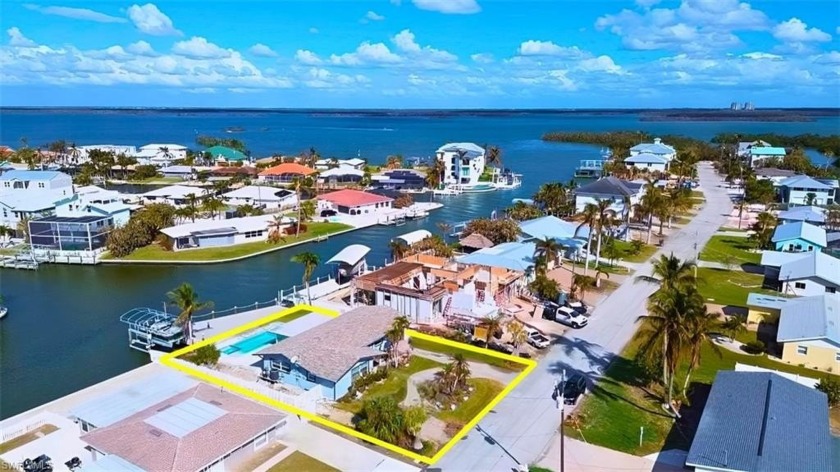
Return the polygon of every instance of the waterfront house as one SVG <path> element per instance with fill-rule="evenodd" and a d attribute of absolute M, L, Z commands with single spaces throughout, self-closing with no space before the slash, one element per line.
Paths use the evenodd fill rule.
<path fill-rule="evenodd" d="M 634 167 L 639 170 L 650 172 L 664 172 L 668 170 L 670 160 L 663 156 L 645 152 L 629 156 L 622 161 L 629 167 Z"/>
<path fill-rule="evenodd" d="M 781 202 L 790 205 L 832 205 L 836 200 L 839 185 L 837 180 L 829 179 L 815 179 L 805 175 L 796 175 L 780 181 L 776 188 Z"/>
<path fill-rule="evenodd" d="M 97 427 L 80 437 L 90 452 L 90 457 L 81 458 L 84 470 L 93 472 L 116 471 L 143 471 L 166 472 L 238 470 L 281 438 L 286 428 L 287 414 L 215 386 L 199 383 L 184 389 L 181 383 L 173 383 L 164 375 L 153 382 L 134 387 L 134 395 L 124 391 L 110 397 L 99 398 L 97 403 L 81 408 L 79 420 L 87 424 L 93 417 Z"/>
<path fill-rule="evenodd" d="M 32 249 L 42 249 L 64 251 L 96 251 L 104 248 L 108 237 L 115 225 L 113 216 L 106 215 L 89 215 L 72 217 L 51 215 L 29 220 L 28 227 Z"/>
<path fill-rule="evenodd" d="M 408 317 L 413 323 L 426 324 L 439 323 L 443 322 L 443 314 L 444 302 L 449 296 L 449 291 L 433 276 L 427 276 L 423 263 L 402 260 L 372 272 L 359 276 L 353 280 L 353 296 L 357 301 L 372 305 L 389 307 Z"/>
<path fill-rule="evenodd" d="M 296 179 L 310 176 L 318 172 L 313 169 L 295 162 L 287 162 L 266 169 L 259 173 L 258 179 L 260 182 L 280 184 L 290 184 Z"/>
<path fill-rule="evenodd" d="M 399 190 L 421 190 L 425 188 L 426 184 L 426 178 L 424 174 L 416 170 L 410 169 L 394 169 L 390 170 L 386 170 L 371 177 L 371 189 Z"/>
<path fill-rule="evenodd" d="M 783 159 L 786 155 L 786 151 L 784 147 L 762 146 L 754 146 L 749 149 L 747 156 L 748 161 L 751 167 L 758 167 L 764 164 L 769 159 Z"/>
<path fill-rule="evenodd" d="M 399 314 L 391 308 L 378 306 L 363 306 L 349 311 L 331 320 L 273 344 L 255 353 L 262 359 L 263 369 L 269 378 L 276 378 L 278 382 L 306 390 L 318 389 L 324 399 L 335 401 L 346 395 L 353 381 L 360 376 L 378 369 L 385 361 L 389 344 L 384 336 Z"/>
<path fill-rule="evenodd" d="M 436 152 L 436 159 L 444 163 L 444 173 L 442 182 L 445 185 L 474 186 L 478 184 L 479 180 L 485 169 L 485 149 L 473 143 L 449 143 L 440 147 Z"/>
<path fill-rule="evenodd" d="M 54 214 L 56 206 L 74 198 L 72 178 L 63 172 L 52 171 L 20 170 L 8 170 L 0 174 L 0 224 L 14 229 L 22 219 L 29 219 Z"/>
<path fill-rule="evenodd" d="M 776 271 L 772 266 L 766 269 L 765 273 L 772 281 L 774 274 L 778 284 L 779 290 L 786 295 L 804 296 L 819 295 L 825 293 L 836 293 L 840 287 L 840 260 L 822 252 L 815 251 L 805 253 L 791 254 L 790 258 L 780 263 Z"/>
<path fill-rule="evenodd" d="M 251 166 L 220 166 L 218 167 L 210 168 L 207 170 L 211 177 L 224 178 L 231 178 L 235 176 L 241 176 L 249 180 L 256 180 L 260 171 L 256 168 Z"/>
<path fill-rule="evenodd" d="M 68 199 L 63 200 L 56 205 L 55 215 L 63 217 L 94 216 L 112 217 L 114 226 L 120 226 L 128 223 L 132 206 L 124 203 L 119 192 L 104 189 L 94 185 L 75 187 L 75 195 Z"/>
<path fill-rule="evenodd" d="M 336 159 L 320 159 L 315 162 L 315 169 L 320 171 L 338 167 L 346 167 L 358 170 L 363 170 L 366 164 L 365 160 L 360 158 L 342 159 Z"/>
<path fill-rule="evenodd" d="M 624 180 L 609 176 L 582 186 L 574 190 L 576 213 L 582 213 L 587 204 L 597 204 L 598 200 L 609 200 L 611 204 L 609 209 L 615 216 L 622 216 L 629 212 L 632 217 L 633 208 L 641 199 L 645 192 L 645 183 Z"/>
<path fill-rule="evenodd" d="M 782 360 L 790 364 L 827 371 L 837 372 L 840 367 L 840 293 L 825 293 L 820 295 L 794 299 L 781 307 L 776 341 L 782 346 Z"/>
<path fill-rule="evenodd" d="M 527 242 L 511 242 L 499 244 L 492 247 L 479 250 L 469 254 L 457 257 L 457 261 L 464 264 L 472 264 L 492 267 L 503 268 L 528 274 L 533 273 L 534 263 L 534 256 L 536 245 L 533 241 Z"/>
<path fill-rule="evenodd" d="M 294 191 L 268 186 L 249 185 L 223 194 L 222 197 L 226 203 L 234 206 L 249 205 L 259 208 L 273 210 L 294 207 L 297 203 L 297 197 Z"/>
<path fill-rule="evenodd" d="M 774 168 L 775 167 L 762 167 L 755 170 L 756 179 L 761 180 L 769 180 L 773 182 L 774 186 L 787 178 L 794 176 L 796 172 L 791 170 Z"/>
<path fill-rule="evenodd" d="M 317 196 L 319 210 L 331 209 L 344 214 L 352 215 L 371 214 L 391 209 L 394 199 L 389 197 L 352 189 L 344 189 Z"/>
<path fill-rule="evenodd" d="M 136 146 L 130 145 L 98 144 L 91 145 L 77 146 L 76 148 L 69 151 L 71 155 L 70 157 L 73 164 L 80 164 L 89 161 L 89 156 L 90 152 L 96 150 L 117 155 L 134 156 L 138 153 Z"/>
<path fill-rule="evenodd" d="M 832 469 L 832 440 L 829 427 L 828 403 L 826 394 L 771 372 L 719 371 L 715 378 L 685 462 L 686 466 L 700 472 L 828 471 Z"/>
<path fill-rule="evenodd" d="M 796 252 L 821 251 L 827 246 L 826 233 L 825 229 L 802 221 L 797 222 L 780 224 L 776 227 L 771 240 L 774 244 L 777 251 Z"/>
<path fill-rule="evenodd" d="M 826 221 L 826 210 L 822 208 L 814 206 L 796 206 L 784 211 L 779 212 L 777 216 L 778 220 L 782 223 L 805 222 L 818 226 L 823 226 Z"/>
<path fill-rule="evenodd" d="M 769 147 L 772 145 L 766 141 L 760 140 L 749 142 L 739 142 L 738 145 L 737 156 L 744 158 L 749 158 L 749 152 L 752 147 Z"/>
<path fill-rule="evenodd" d="M 181 145 L 175 144 L 152 143 L 140 147 L 132 156 L 137 160 L 138 164 L 145 165 L 152 165 L 160 167 L 167 166 L 176 160 L 182 160 L 187 158 L 187 147 Z"/>
<path fill-rule="evenodd" d="M 520 222 L 520 241 L 528 241 L 543 240 L 547 238 L 553 239 L 559 244 L 565 248 L 565 256 L 572 258 L 586 244 L 586 240 L 589 234 L 589 227 L 578 223 L 570 222 L 550 215 Z"/>
<path fill-rule="evenodd" d="M 662 142 L 660 138 L 655 138 L 653 143 L 641 143 L 630 148 L 630 157 L 636 156 L 642 154 L 650 154 L 662 157 L 669 162 L 676 158 L 676 149 L 673 147 Z"/>
<path fill-rule="evenodd" d="M 164 203 L 178 207 L 188 204 L 190 197 L 195 197 L 199 202 L 209 196 L 208 192 L 202 187 L 179 185 L 172 185 L 153 190 L 139 195 L 144 203 Z"/>
<path fill-rule="evenodd" d="M 340 166 L 321 171 L 318 175 L 318 182 L 322 187 L 331 188 L 336 188 L 351 185 L 359 185 L 364 175 L 364 171 L 350 166 L 340 165 Z"/>
<path fill-rule="evenodd" d="M 214 162 L 224 164 L 239 163 L 243 163 L 249 160 L 249 157 L 241 151 L 228 147 L 218 145 L 205 149 L 203 152 L 204 155 L 210 155 L 210 159 Z"/>
<path fill-rule="evenodd" d="M 279 228 L 275 228 L 274 217 L 270 215 L 260 215 L 218 220 L 202 220 L 161 229 L 161 233 L 167 236 L 172 241 L 172 249 L 176 251 L 190 249 L 226 246 L 252 242 L 266 241 L 273 230 L 280 231 L 289 226 L 295 221 L 291 218 L 283 217 Z"/>
<path fill-rule="evenodd" d="M 747 298 L 747 305 L 748 313 L 746 321 L 747 325 L 758 324 L 765 322 L 776 323 L 783 307 L 797 298 L 788 298 L 777 296 L 767 295 L 760 293 L 750 293 Z"/>

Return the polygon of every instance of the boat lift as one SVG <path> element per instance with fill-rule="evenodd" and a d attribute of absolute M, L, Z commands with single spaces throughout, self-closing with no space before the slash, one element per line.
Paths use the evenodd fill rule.
<path fill-rule="evenodd" d="M 155 347 L 170 349 L 185 342 L 185 335 L 182 328 L 176 324 L 176 315 L 145 307 L 141 307 L 132 309 L 120 316 L 120 321 L 128 325 L 129 346 L 143 352 L 148 352 Z"/>

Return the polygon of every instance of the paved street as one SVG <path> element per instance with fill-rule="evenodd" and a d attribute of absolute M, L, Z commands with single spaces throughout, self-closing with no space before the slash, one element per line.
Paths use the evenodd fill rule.
<path fill-rule="evenodd" d="M 596 308 L 588 326 L 578 331 L 570 330 L 555 345 L 532 374 L 482 420 L 477 430 L 473 431 L 434 466 L 446 472 L 463 471 L 499 471 L 510 472 L 519 463 L 528 464 L 536 461 L 546 452 L 559 427 L 559 411 L 550 397 L 554 383 L 563 369 L 583 372 L 592 379 L 601 375 L 609 363 L 611 356 L 621 351 L 637 330 L 636 318 L 645 312 L 645 301 L 655 288 L 652 284 L 634 283 L 630 278 Z M 700 163 L 698 169 L 701 187 L 706 199 L 705 205 L 694 219 L 680 231 L 669 237 L 661 251 L 666 254 L 672 253 L 681 258 L 695 258 L 697 253 L 724 222 L 732 207 L 726 188 L 717 186 L 722 182 L 709 163 Z M 639 269 L 635 275 L 651 275 L 651 265 L 646 262 Z"/>

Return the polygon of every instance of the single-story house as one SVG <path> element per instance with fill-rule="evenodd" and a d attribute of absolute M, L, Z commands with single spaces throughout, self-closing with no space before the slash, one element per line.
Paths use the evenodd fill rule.
<path fill-rule="evenodd" d="M 161 166 L 165 166 L 174 160 L 185 159 L 187 155 L 187 147 L 176 144 L 164 144 L 154 143 L 141 146 L 133 156 L 140 164 Z"/>
<path fill-rule="evenodd" d="M 814 206 L 796 206 L 780 212 L 776 217 L 783 223 L 790 223 L 803 221 L 818 226 L 824 226 L 826 219 L 826 210 L 822 208 Z"/>
<path fill-rule="evenodd" d="M 653 172 L 655 171 L 664 172 L 668 169 L 669 160 L 665 156 L 642 152 L 625 158 L 623 162 L 629 167 L 634 167 L 637 169 Z"/>
<path fill-rule="evenodd" d="M 830 179 L 815 179 L 805 175 L 796 175 L 780 181 L 777 186 L 777 191 L 781 202 L 792 205 L 830 205 L 837 201 L 838 181 Z"/>
<path fill-rule="evenodd" d="M 759 293 L 750 293 L 747 298 L 747 303 L 748 315 L 746 321 L 748 325 L 753 324 L 757 324 L 768 321 L 777 322 L 782 308 L 797 298 L 789 298 L 767 295 Z"/>
<path fill-rule="evenodd" d="M 180 185 L 171 185 L 144 193 L 140 195 L 144 203 L 164 203 L 178 207 L 186 205 L 191 194 L 199 200 L 203 199 L 209 196 L 206 190 L 200 187 Z"/>
<path fill-rule="evenodd" d="M 425 175 L 418 171 L 411 169 L 393 169 L 384 171 L 371 177 L 371 188 L 376 189 L 401 190 L 419 190 L 425 188 L 426 184 L 426 179 Z"/>
<path fill-rule="evenodd" d="M 204 220 L 183 224 L 161 229 L 161 233 L 172 239 L 174 251 L 190 249 L 225 246 L 267 240 L 276 223 L 273 215 L 260 215 L 218 220 Z M 279 231 L 295 222 L 292 218 L 282 217 L 281 226 L 275 229 Z"/>
<path fill-rule="evenodd" d="M 662 142 L 660 138 L 655 138 L 653 143 L 641 143 L 630 148 L 630 156 L 646 153 L 661 156 L 670 161 L 676 158 L 676 152 L 675 148 Z"/>
<path fill-rule="evenodd" d="M 391 209 L 394 199 L 384 196 L 362 191 L 350 189 L 344 189 L 317 196 L 320 209 L 333 209 L 341 213 L 352 215 L 357 215 L 374 213 L 382 209 Z"/>
<path fill-rule="evenodd" d="M 520 222 L 520 241 L 528 241 L 543 240 L 547 238 L 553 239 L 559 244 L 566 248 L 565 255 L 572 258 L 585 244 L 589 233 L 589 227 L 585 225 L 581 226 L 577 223 L 566 221 L 551 215 Z"/>
<path fill-rule="evenodd" d="M 378 306 L 364 306 L 349 311 L 333 319 L 294 336 L 282 340 L 255 353 L 263 362 L 263 370 L 272 378 L 276 377 L 278 381 L 306 390 L 319 389 L 323 398 L 334 401 L 346 395 L 353 381 L 358 377 L 375 370 L 384 363 L 389 344 L 385 337 L 398 313 L 390 308 Z"/>
<path fill-rule="evenodd" d="M 91 215 L 80 216 L 49 216 L 33 219 L 28 221 L 29 234 L 33 248 L 66 251 L 93 251 L 101 249 L 105 246 L 108 236 L 115 226 L 113 217 L 106 215 Z"/>
<path fill-rule="evenodd" d="M 779 266 L 777 277 L 781 292 L 787 295 L 805 296 L 820 295 L 824 293 L 836 293 L 840 288 L 840 259 L 831 256 L 822 252 L 814 251 L 798 255 L 801 256 L 790 259 Z"/>
<path fill-rule="evenodd" d="M 622 217 L 628 210 L 632 216 L 633 206 L 638 204 L 645 192 L 645 187 L 643 183 L 624 180 L 609 176 L 582 186 L 574 190 L 576 213 L 581 213 L 588 204 L 597 204 L 597 200 L 607 200 L 612 201 L 609 209 L 616 216 Z M 629 206 L 624 204 L 629 201 Z"/>
<path fill-rule="evenodd" d="M 332 188 L 340 186 L 359 184 L 364 176 L 364 171 L 350 166 L 340 166 L 321 171 L 318 176 L 318 182 L 323 185 Z"/>
<path fill-rule="evenodd" d="M 360 158 L 342 159 L 336 159 L 320 159 L 315 162 L 315 168 L 319 170 L 325 170 L 337 167 L 347 167 L 359 170 L 363 170 L 365 166 L 366 162 L 365 160 Z"/>
<path fill-rule="evenodd" d="M 719 371 L 716 376 L 685 462 L 697 472 L 833 471 L 832 442 L 829 425 L 828 404 L 826 394 L 773 373 L 765 372 Z"/>
<path fill-rule="evenodd" d="M 286 426 L 286 414 L 226 390 L 203 383 L 196 383 L 185 389 L 178 383 L 171 385 L 164 375 L 140 388 L 135 387 L 136 393 L 119 392 L 116 396 L 100 398 L 98 404 L 81 408 L 77 415 L 81 424 L 89 426 L 89 431 L 81 437 L 92 457 L 82 459 L 85 471 L 147 471 L 164 472 L 236 470 L 280 438 Z"/>
<path fill-rule="evenodd" d="M 239 175 L 252 179 L 257 178 L 260 171 L 256 168 L 251 166 L 221 166 L 219 167 L 215 167 L 208 170 L 212 177 L 230 178 Z"/>
<path fill-rule="evenodd" d="M 824 229 L 802 221 L 797 222 L 781 224 L 777 226 L 771 240 L 774 244 L 777 251 L 796 252 L 820 251 L 827 246 L 826 233 Z"/>
<path fill-rule="evenodd" d="M 289 208 L 297 205 L 297 197 L 294 191 L 284 189 L 280 189 L 276 187 L 249 185 L 223 194 L 222 197 L 228 204 L 235 206 L 250 205 L 267 209 Z"/>
<path fill-rule="evenodd" d="M 259 173 L 258 180 L 262 182 L 286 184 L 292 183 L 295 179 L 313 175 L 318 171 L 311 168 L 295 162 L 287 162 L 266 169 Z"/>
<path fill-rule="evenodd" d="M 751 167 L 756 167 L 762 164 L 766 160 L 772 158 L 782 159 L 786 156 L 786 151 L 784 147 L 761 146 L 752 146 L 748 152 L 748 158 Z"/>
<path fill-rule="evenodd" d="M 790 364 L 827 371 L 837 372 L 840 367 L 840 294 L 832 293 L 794 299 L 783 307 L 781 311 L 776 339 L 779 344 L 783 345 L 782 360 Z"/>
<path fill-rule="evenodd" d="M 492 247 L 479 250 L 467 255 L 461 256 L 456 259 L 459 263 L 481 265 L 483 266 L 505 268 L 510 270 L 528 273 L 533 272 L 534 262 L 534 255 L 536 246 L 534 242 L 507 242 Z"/>
<path fill-rule="evenodd" d="M 209 153 L 213 161 L 229 163 L 234 162 L 241 162 L 248 161 L 249 157 L 244 153 L 236 149 L 224 146 L 217 145 L 206 149 L 202 152 L 206 154 Z"/>

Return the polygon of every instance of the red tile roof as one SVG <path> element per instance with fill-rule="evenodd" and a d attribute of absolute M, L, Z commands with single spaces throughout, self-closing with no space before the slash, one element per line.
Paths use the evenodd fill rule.
<path fill-rule="evenodd" d="M 147 471 L 162 472 L 176 472 L 202 469 L 218 458 L 234 450 L 281 421 L 286 415 L 276 410 L 218 388 L 201 384 L 107 427 L 98 428 L 80 438 L 103 453 L 116 455 Z M 180 438 L 159 429 L 144 421 L 170 406 L 175 405 L 190 398 L 194 398 L 217 406 L 226 412 L 222 416 Z"/>
<path fill-rule="evenodd" d="M 345 189 L 318 196 L 318 199 L 331 202 L 335 205 L 349 207 L 355 207 L 368 205 L 385 202 L 390 202 L 394 200 L 388 197 L 357 190 Z"/>
<path fill-rule="evenodd" d="M 317 172 L 313 169 L 297 163 L 284 163 L 269 168 L 260 173 L 260 175 L 274 175 L 291 174 L 310 175 Z"/>

